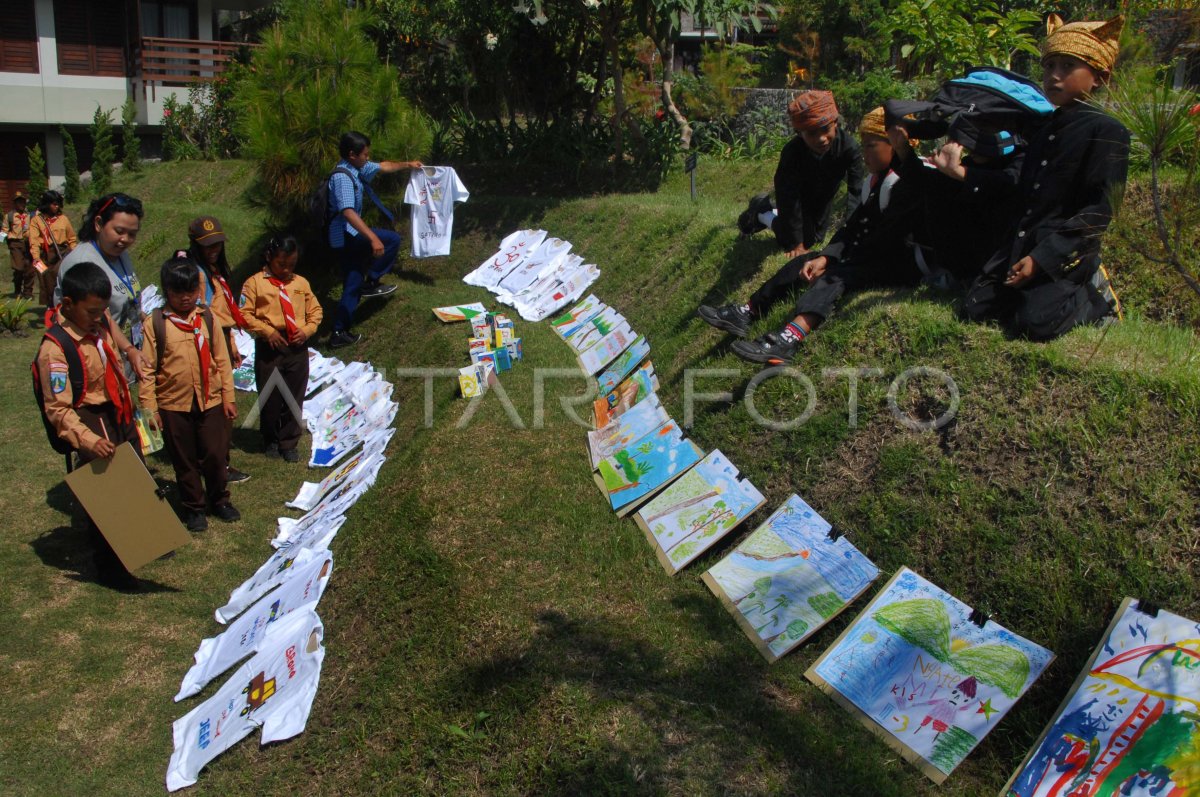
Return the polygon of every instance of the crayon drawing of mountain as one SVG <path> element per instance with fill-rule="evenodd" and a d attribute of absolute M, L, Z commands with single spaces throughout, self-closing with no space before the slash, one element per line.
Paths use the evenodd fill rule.
<path fill-rule="evenodd" d="M 719 450 L 713 450 L 699 463 L 642 507 L 634 518 L 656 547 L 656 554 L 668 573 L 674 574 L 718 542 L 757 509 L 765 500 L 761 494 Z M 621 419 L 637 411 L 639 405 Z"/>
<path fill-rule="evenodd" d="M 798 496 L 792 495 L 775 513 L 704 576 L 705 583 L 724 601 L 752 642 L 770 662 L 790 652 L 858 596 L 880 575 L 878 569 L 844 537 L 830 539 L 831 526 Z"/>
<path fill-rule="evenodd" d="M 586 298 L 566 312 L 556 317 L 551 320 L 551 328 L 561 337 L 565 339 L 575 333 L 581 327 L 602 311 L 608 307 L 593 294 L 589 294 Z"/>

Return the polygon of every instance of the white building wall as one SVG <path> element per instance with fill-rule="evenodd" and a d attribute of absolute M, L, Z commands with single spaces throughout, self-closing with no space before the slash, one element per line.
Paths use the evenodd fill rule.
<path fill-rule="evenodd" d="M 53 10 L 53 0 L 36 0 L 35 9 L 38 33 L 39 69 L 38 74 L 0 72 L 0 79 L 4 100 L 0 105 L 0 124 L 29 124 L 34 125 L 89 124 L 98 105 L 104 109 L 119 108 L 128 96 L 128 80 L 118 77 L 94 77 L 59 74 Z"/>

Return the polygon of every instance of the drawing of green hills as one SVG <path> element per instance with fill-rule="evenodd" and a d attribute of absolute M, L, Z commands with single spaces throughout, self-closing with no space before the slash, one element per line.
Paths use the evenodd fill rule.
<path fill-rule="evenodd" d="M 1023 653 L 1009 646 L 998 644 L 987 644 L 968 647 L 952 652 L 950 618 L 943 603 L 934 599 L 924 598 L 897 602 L 880 608 L 872 617 L 884 628 L 925 651 L 938 660 L 951 666 L 960 673 L 976 677 L 978 681 L 999 688 L 1010 698 L 1017 699 L 1029 675 L 1030 663 Z"/>
<path fill-rule="evenodd" d="M 761 528 L 745 540 L 738 548 L 737 552 L 744 555 L 764 560 L 769 560 L 795 553 L 784 540 L 768 528 Z"/>

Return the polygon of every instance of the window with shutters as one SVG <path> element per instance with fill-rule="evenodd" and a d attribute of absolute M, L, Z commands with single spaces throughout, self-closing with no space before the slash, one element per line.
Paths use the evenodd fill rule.
<path fill-rule="evenodd" d="M 38 44 L 34 4 L 34 0 L 5 0 L 6 10 L 0 14 L 0 71 L 7 72 L 35 73 L 39 72 Z"/>
<path fill-rule="evenodd" d="M 111 4 L 94 2 L 90 0 L 54 0 L 54 10 L 60 74 L 122 77 L 127 74 L 123 13 L 115 13 Z"/>

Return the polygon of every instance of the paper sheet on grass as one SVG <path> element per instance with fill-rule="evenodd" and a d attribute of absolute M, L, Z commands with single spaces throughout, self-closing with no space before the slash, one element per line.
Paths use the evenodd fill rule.
<path fill-rule="evenodd" d="M 673 575 L 722 539 L 764 503 L 765 499 L 755 486 L 718 450 L 714 450 L 672 484 L 641 507 L 633 518 L 654 547 L 656 556 L 668 574 Z M 643 401 L 618 419 L 618 423 L 623 423 L 647 402 Z"/>
<path fill-rule="evenodd" d="M 600 461 L 665 423 L 669 418 L 667 411 L 662 406 L 656 394 L 652 393 L 630 410 L 601 429 L 588 432 L 588 445 L 590 458 L 593 469 L 597 468 Z"/>
<path fill-rule="evenodd" d="M 1200 623 L 1162 609 L 1147 607 L 1127 596 L 1119 606 L 1111 622 L 1050 723 L 1003 791 L 1009 797 L 1046 797 L 1076 795 L 1135 795 L 1139 797 L 1171 797 L 1200 791 Z"/>
<path fill-rule="evenodd" d="M 989 620 L 981 627 L 970 620 L 972 608 L 907 568 L 901 569 L 805 675 L 932 780 L 940 785 L 1000 721 L 1052 661 L 1053 653 Z"/>
<path fill-rule="evenodd" d="M 677 478 L 702 458 L 703 453 L 695 444 L 683 437 L 682 433 L 673 421 L 668 421 L 653 431 L 601 461 L 593 478 L 619 516 L 625 516 L 652 495 Z"/>
<path fill-rule="evenodd" d="M 564 340 L 572 335 L 598 314 L 606 309 L 607 305 L 601 302 L 594 294 L 590 294 L 566 312 L 551 319 L 551 328 Z"/>

